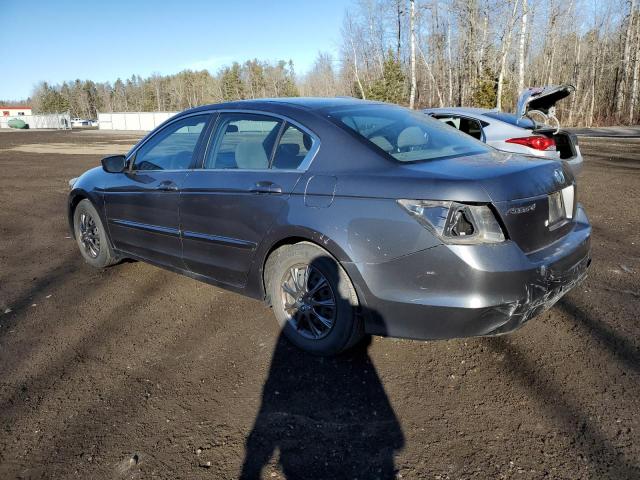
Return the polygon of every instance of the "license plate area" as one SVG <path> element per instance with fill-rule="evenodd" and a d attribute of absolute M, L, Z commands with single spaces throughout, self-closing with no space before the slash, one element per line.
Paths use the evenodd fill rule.
<path fill-rule="evenodd" d="M 571 185 L 549 195 L 548 196 L 548 219 L 546 223 L 550 230 L 553 230 L 567 223 L 573 218 L 574 210 L 574 186 Z"/>

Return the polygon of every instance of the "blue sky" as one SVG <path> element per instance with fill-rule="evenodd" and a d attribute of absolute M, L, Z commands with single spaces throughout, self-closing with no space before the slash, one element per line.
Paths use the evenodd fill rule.
<path fill-rule="evenodd" d="M 246 0 L 174 1 L 168 2 L 108 0 L 71 1 L 59 0 L 20 1 L 0 0 L 0 16 L 3 25 L 0 34 L 0 99 L 22 99 L 29 96 L 34 85 L 41 80 L 56 83 L 77 78 L 103 81 L 129 77 L 133 74 L 147 76 L 155 72 L 163 74 L 175 73 L 186 68 L 217 70 L 224 65 L 253 58 L 264 60 L 293 59 L 297 73 L 305 73 L 320 50 L 336 54 L 339 48 L 340 30 L 344 12 L 351 0 Z"/>

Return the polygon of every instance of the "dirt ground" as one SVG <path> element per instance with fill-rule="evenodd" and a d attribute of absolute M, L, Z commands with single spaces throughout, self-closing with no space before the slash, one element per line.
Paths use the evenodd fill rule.
<path fill-rule="evenodd" d="M 86 132 L 0 132 L 0 478 L 109 478 L 225 479 L 239 477 L 277 479 L 385 478 L 424 479 L 640 479 L 640 153 L 640 139 L 581 139 L 586 165 L 578 191 L 593 224 L 593 262 L 588 279 L 553 308 L 514 333 L 504 337 L 428 342 L 375 338 L 357 351 L 333 360 L 305 355 L 283 341 L 269 309 L 257 302 L 139 262 L 123 263 L 101 272 L 84 264 L 67 229 L 65 209 L 67 181 L 98 163 L 107 152 L 125 152 L 139 135 Z"/>

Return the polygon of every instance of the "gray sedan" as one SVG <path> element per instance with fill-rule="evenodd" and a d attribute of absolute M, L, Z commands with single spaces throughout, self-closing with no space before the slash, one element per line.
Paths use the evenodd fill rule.
<path fill-rule="evenodd" d="M 427 114 L 499 150 L 554 160 L 563 160 L 567 162 L 576 176 L 582 169 L 583 160 L 576 136 L 555 126 L 535 123 L 532 106 L 536 113 L 543 113 L 543 119 L 553 109 L 563 93 L 569 94 L 574 90 L 569 86 L 528 89 L 521 95 L 517 114 L 503 112 L 493 109 L 454 107 L 434 108 L 422 110 Z"/>
<path fill-rule="evenodd" d="M 429 339 L 501 334 L 515 329 L 549 307 L 583 278 L 590 261 L 590 224 L 575 194 L 575 181 L 570 169 L 560 162 L 502 153 L 423 114 L 393 105 L 347 99 L 298 99 L 250 100 L 198 107 L 176 115 L 145 137 L 128 154 L 104 158 L 101 166 L 88 171 L 72 183 L 68 201 L 68 219 L 82 256 L 93 266 L 103 268 L 125 258 L 141 260 L 269 303 L 285 335 L 298 347 L 323 356 L 339 353 L 358 342 L 366 334 Z"/>

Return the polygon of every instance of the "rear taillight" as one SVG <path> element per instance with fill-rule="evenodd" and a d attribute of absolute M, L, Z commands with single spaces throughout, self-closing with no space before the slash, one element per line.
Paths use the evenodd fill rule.
<path fill-rule="evenodd" d="M 412 216 L 420 223 L 433 232 L 446 243 L 457 244 L 497 243 L 505 241 L 505 237 L 495 215 L 488 205 L 474 205 L 448 201 L 413 200 L 401 199 L 396 201 Z"/>
<path fill-rule="evenodd" d="M 534 149 L 543 151 L 550 150 L 554 150 L 556 146 L 554 139 L 542 136 L 529 136 L 527 137 L 513 138 L 505 140 L 508 143 L 513 143 L 529 147 Z"/>

